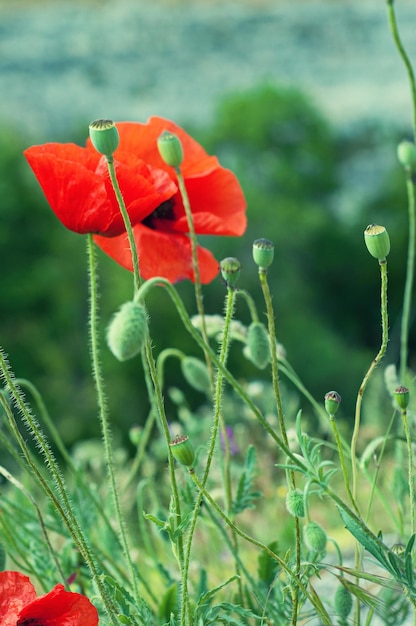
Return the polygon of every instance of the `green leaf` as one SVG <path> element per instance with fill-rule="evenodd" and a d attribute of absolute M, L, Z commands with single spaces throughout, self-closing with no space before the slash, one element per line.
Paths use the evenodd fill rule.
<path fill-rule="evenodd" d="M 259 555 L 258 560 L 258 578 L 268 587 L 271 585 L 277 574 L 280 568 L 276 560 L 272 558 L 264 549 Z M 275 554 L 278 549 L 278 542 L 279 541 L 275 540 L 268 544 L 268 546 Z"/>
<path fill-rule="evenodd" d="M 361 545 L 367 549 L 382 566 L 394 576 L 395 576 L 395 571 L 386 556 L 388 549 L 356 516 L 339 507 L 338 508 L 339 513 L 347 529 L 357 540 Z"/>
<path fill-rule="evenodd" d="M 169 587 L 163 595 L 160 602 L 158 609 L 158 614 L 161 619 L 168 620 L 170 619 L 171 615 L 176 613 L 178 609 L 178 585 L 176 581 Z"/>
<path fill-rule="evenodd" d="M 248 448 L 246 453 L 244 469 L 241 475 L 239 482 L 235 499 L 232 505 L 232 510 L 233 514 L 237 514 L 248 508 L 254 508 L 254 500 L 258 498 L 262 495 L 259 491 L 252 490 L 254 480 L 256 471 L 256 451 L 254 446 L 250 445 Z"/>

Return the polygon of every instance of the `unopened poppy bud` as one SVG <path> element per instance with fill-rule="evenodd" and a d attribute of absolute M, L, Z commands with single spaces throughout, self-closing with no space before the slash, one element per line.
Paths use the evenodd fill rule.
<path fill-rule="evenodd" d="M 254 241 L 252 251 L 254 262 L 258 265 L 260 269 L 266 269 L 272 264 L 274 257 L 274 244 L 270 241 L 266 239 L 262 238 Z"/>
<path fill-rule="evenodd" d="M 183 151 L 181 142 L 178 136 L 168 131 L 164 131 L 159 137 L 157 141 L 157 145 L 159 153 L 165 163 L 168 165 L 176 168 L 180 166 L 183 160 Z"/>
<path fill-rule="evenodd" d="M 406 171 L 412 172 L 416 170 L 416 148 L 414 142 L 403 140 L 405 141 L 400 142 L 397 149 L 397 153 L 398 159 L 401 164 Z"/>
<path fill-rule="evenodd" d="M 266 327 L 260 322 L 252 322 L 248 329 L 247 338 L 247 345 L 251 361 L 260 369 L 264 369 L 270 361 L 270 349 L 269 336 Z"/>
<path fill-rule="evenodd" d="M 295 517 L 299 517 L 303 518 L 305 515 L 304 494 L 301 490 L 296 488 L 288 491 L 286 498 L 286 509 L 291 515 Z"/>
<path fill-rule="evenodd" d="M 238 280 L 240 273 L 241 269 L 241 265 L 237 258 L 229 257 L 222 260 L 220 264 L 221 275 L 227 286 L 227 287 L 234 288 Z"/>
<path fill-rule="evenodd" d="M 318 552 L 324 552 L 326 548 L 327 540 L 327 536 L 324 530 L 318 523 L 314 522 L 310 522 L 304 527 L 303 534 L 304 540 L 307 547 L 311 550 Z"/>
<path fill-rule="evenodd" d="M 89 135 L 94 148 L 101 154 L 111 157 L 118 147 L 119 143 L 119 135 L 118 130 L 114 122 L 110 120 L 96 120 L 89 125 Z"/>
<path fill-rule="evenodd" d="M 143 429 L 141 427 L 137 426 L 133 426 L 129 431 L 129 439 L 132 444 L 136 446 L 138 446 L 141 440 L 142 436 Z"/>
<path fill-rule="evenodd" d="M 400 409 L 405 410 L 407 409 L 409 402 L 409 389 L 403 386 L 400 386 L 395 389 L 394 394 L 395 399 Z"/>
<path fill-rule="evenodd" d="M 324 398 L 325 404 L 325 409 L 330 417 L 333 417 L 336 413 L 338 409 L 341 402 L 341 396 L 335 391 L 331 391 L 326 394 Z"/>
<path fill-rule="evenodd" d="M 390 241 L 388 233 L 385 227 L 375 224 L 371 224 L 364 230 L 364 237 L 367 248 L 371 255 L 380 261 L 385 261 L 386 258 L 390 251 Z"/>
<path fill-rule="evenodd" d="M 209 394 L 211 387 L 210 378 L 207 366 L 204 362 L 197 358 L 187 356 L 181 360 L 181 369 L 184 377 L 190 386 L 203 393 Z"/>
<path fill-rule="evenodd" d="M 170 443 L 170 448 L 174 457 L 178 462 L 187 467 L 192 467 L 194 463 L 195 457 L 195 452 L 192 444 L 188 436 L 183 436 L 177 435 Z"/>
<path fill-rule="evenodd" d="M 342 584 L 340 584 L 337 589 L 335 593 L 334 604 L 335 610 L 338 616 L 342 618 L 347 618 L 351 611 L 353 607 L 353 600 L 351 592 Z"/>
<path fill-rule="evenodd" d="M 139 354 L 144 344 L 147 333 L 147 316 L 144 306 L 136 302 L 132 301 L 123 304 L 119 310 L 114 316 L 109 325 L 107 331 L 107 343 L 112 353 L 118 360 L 123 361 L 130 359 Z"/>

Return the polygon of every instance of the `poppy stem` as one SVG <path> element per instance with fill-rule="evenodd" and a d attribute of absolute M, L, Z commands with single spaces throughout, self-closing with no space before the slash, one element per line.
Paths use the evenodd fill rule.
<path fill-rule="evenodd" d="M 134 291 L 137 292 L 142 282 L 139 269 L 139 261 L 136 243 L 134 238 L 134 234 L 130 219 L 124 201 L 118 182 L 114 165 L 114 160 L 112 156 L 106 156 L 106 158 L 109 174 L 113 189 L 116 197 L 126 230 L 132 257 L 133 272 L 134 278 Z"/>
<path fill-rule="evenodd" d="M 181 626 L 186 626 L 190 620 L 187 619 L 189 608 L 188 580 L 191 550 L 194 534 L 202 500 L 203 491 L 207 482 L 210 471 L 216 445 L 218 437 L 218 433 L 221 420 L 222 394 L 224 379 L 223 371 L 218 370 L 215 384 L 214 401 L 214 412 L 207 458 L 201 485 L 201 490 L 195 503 L 193 514 L 188 535 L 182 577 L 182 587 Z M 234 310 L 235 294 L 235 289 L 228 288 L 225 309 L 225 317 L 222 343 L 219 358 L 221 365 L 225 367 L 229 350 L 230 340 L 230 327 Z"/>
<path fill-rule="evenodd" d="M 198 259 L 198 251 L 197 240 L 190 203 L 183 176 L 179 167 L 175 168 L 179 189 L 187 218 L 191 247 L 192 261 L 194 276 L 194 284 L 197 309 L 199 315 L 201 319 L 201 331 L 204 341 L 208 346 L 208 338 L 206 330 L 205 314 L 203 302 L 203 298 Z M 214 375 L 213 366 L 207 352 L 204 350 L 205 357 L 211 381 L 211 388 L 214 393 Z"/>
<path fill-rule="evenodd" d="M 96 391 L 100 423 L 104 446 L 107 470 L 110 482 L 111 491 L 118 527 L 121 542 L 130 574 L 132 587 L 136 598 L 139 598 L 137 580 L 129 546 L 123 517 L 120 504 L 115 476 L 111 440 L 111 431 L 109 422 L 107 402 L 104 389 L 99 353 L 97 321 L 98 321 L 97 275 L 95 251 L 92 235 L 88 235 L 89 284 L 89 314 L 90 344 L 92 368 Z"/>

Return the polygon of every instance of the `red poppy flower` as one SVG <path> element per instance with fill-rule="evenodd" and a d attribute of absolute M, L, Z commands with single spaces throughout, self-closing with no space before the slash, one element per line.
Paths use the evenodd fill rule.
<path fill-rule="evenodd" d="M 57 585 L 48 594 L 38 597 L 35 590 L 28 577 L 18 572 L 10 571 L 0 572 L 0 622 L 2 626 L 58 626 L 98 626 L 98 612 L 86 597 L 80 594 L 66 591 L 61 583 Z"/>
<path fill-rule="evenodd" d="M 193 274 L 187 220 L 176 182 L 174 169 L 166 165 L 160 156 L 157 147 L 157 140 L 164 130 L 174 132 L 182 142 L 184 157 L 181 169 L 190 200 L 196 234 L 204 235 L 242 235 L 246 228 L 245 203 L 244 195 L 234 173 L 220 166 L 216 157 L 209 156 L 201 146 L 183 130 L 170 121 L 154 116 L 145 124 L 124 122 L 117 124 L 121 142 L 114 155 L 117 177 L 133 228 L 140 261 L 141 274 L 146 279 L 160 274 L 173 282 L 187 278 L 193 279 Z M 93 233 L 97 244 L 112 258 L 127 269 L 132 270 L 131 256 L 125 229 L 109 178 L 105 158 L 99 155 L 88 140 L 85 148 L 70 144 L 47 144 L 26 149 L 25 155 L 37 178 L 52 209 L 67 228 L 79 233 Z M 218 272 L 218 263 L 207 249 L 198 248 L 201 282 L 210 282 Z"/>

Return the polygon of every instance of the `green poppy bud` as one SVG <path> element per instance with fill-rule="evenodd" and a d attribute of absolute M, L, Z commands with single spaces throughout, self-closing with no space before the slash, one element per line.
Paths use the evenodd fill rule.
<path fill-rule="evenodd" d="M 325 402 L 325 408 L 329 416 L 333 417 L 337 411 L 341 402 L 341 396 L 335 391 L 331 391 L 326 394 L 324 398 Z"/>
<path fill-rule="evenodd" d="M 288 491 L 286 498 L 286 509 L 291 515 L 295 517 L 299 517 L 304 518 L 305 514 L 304 493 L 299 489 L 292 489 Z"/>
<path fill-rule="evenodd" d="M 269 335 L 265 326 L 260 322 L 254 322 L 248 327 L 247 340 L 247 345 L 251 361 L 260 369 L 264 369 L 270 361 L 270 350 Z"/>
<path fill-rule="evenodd" d="M 407 409 L 409 402 L 409 389 L 403 386 L 398 386 L 394 391 L 394 396 L 397 403 L 400 408 L 400 409 L 405 410 Z"/>
<path fill-rule="evenodd" d="M 228 287 L 233 288 L 235 287 L 239 277 L 241 269 L 241 265 L 237 258 L 229 257 L 222 260 L 220 264 L 220 268 L 223 279 Z"/>
<path fill-rule="evenodd" d="M 335 610 L 338 616 L 342 618 L 347 618 L 351 611 L 353 607 L 353 600 L 351 592 L 342 584 L 340 584 L 337 589 L 335 593 L 334 604 Z"/>
<path fill-rule="evenodd" d="M 171 450 L 174 457 L 178 462 L 187 467 L 192 467 L 195 459 L 195 454 L 193 446 L 188 436 L 181 436 L 177 435 L 169 444 Z"/>
<path fill-rule="evenodd" d="M 381 262 L 385 260 L 390 251 L 390 239 L 387 230 L 382 226 L 374 224 L 370 224 L 365 230 L 364 233 L 365 243 L 370 254 Z"/>
<path fill-rule="evenodd" d="M 326 548 L 327 540 L 327 536 L 324 530 L 318 523 L 314 522 L 310 522 L 303 528 L 303 535 L 306 546 L 311 550 L 318 552 L 324 552 Z"/>
<path fill-rule="evenodd" d="M 187 356 L 181 360 L 181 368 L 184 377 L 190 386 L 199 391 L 208 395 L 210 394 L 211 386 L 209 373 L 206 364 L 198 358 Z"/>
<path fill-rule="evenodd" d="M 94 147 L 99 153 L 111 157 L 118 147 L 119 143 L 119 135 L 118 130 L 114 122 L 110 120 L 96 120 L 89 125 L 89 136 Z"/>
<path fill-rule="evenodd" d="M 157 145 L 159 153 L 164 162 L 168 165 L 176 168 L 180 167 L 183 160 L 183 151 L 181 142 L 178 136 L 168 131 L 164 131 L 159 137 L 157 141 Z"/>
<path fill-rule="evenodd" d="M 406 171 L 412 172 L 416 171 L 416 148 L 414 142 L 403 140 L 405 141 L 400 142 L 397 149 L 397 153 L 399 161 Z"/>
<path fill-rule="evenodd" d="M 258 265 L 260 269 L 266 269 L 272 264 L 274 257 L 274 244 L 270 241 L 266 239 L 262 238 L 254 241 L 252 251 L 254 262 Z"/>
<path fill-rule="evenodd" d="M 132 301 L 123 304 L 119 310 L 114 316 L 109 325 L 107 331 L 107 344 L 114 356 L 120 361 L 125 361 L 139 354 L 144 344 L 147 332 L 147 316 L 145 308 L 137 302 Z"/>
<path fill-rule="evenodd" d="M 143 429 L 141 427 L 137 426 L 133 426 L 129 431 L 129 439 L 132 444 L 136 446 L 138 446 L 142 438 Z"/>

